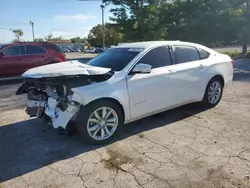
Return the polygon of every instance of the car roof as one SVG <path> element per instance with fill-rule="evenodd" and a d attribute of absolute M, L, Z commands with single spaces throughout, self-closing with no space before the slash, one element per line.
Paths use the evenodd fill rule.
<path fill-rule="evenodd" d="M 47 44 L 52 45 L 56 45 L 56 44 L 48 42 L 16 42 L 14 43 L 10 43 L 0 44 L 0 46 L 7 46 L 22 45 L 42 45 Z"/>
<path fill-rule="evenodd" d="M 118 46 L 114 47 L 117 48 L 141 48 L 146 49 L 151 48 L 156 46 L 167 45 L 181 45 L 190 46 L 203 49 L 211 53 L 215 52 L 216 53 L 215 51 L 209 48 L 199 44 L 189 42 L 185 42 L 177 40 L 175 41 L 150 41 L 142 42 L 128 43 Z"/>
<path fill-rule="evenodd" d="M 116 47 L 120 48 L 118 47 L 125 48 L 148 48 L 152 46 L 163 44 L 167 44 L 175 41 L 148 41 L 144 42 L 140 42 L 128 43 L 122 44 Z"/>
<path fill-rule="evenodd" d="M 21 44 L 28 45 L 26 44 L 34 45 L 38 45 L 47 44 L 51 44 L 56 45 L 56 44 L 48 42 L 14 42 L 16 43 L 11 43 L 11 45 L 20 44 Z"/>
<path fill-rule="evenodd" d="M 15 46 L 28 45 L 44 46 L 43 47 L 46 45 L 57 46 L 56 44 L 48 42 L 17 42 L 13 43 L 10 43 L 0 44 L 1 51 L 3 48 L 6 48 L 11 46 Z"/>

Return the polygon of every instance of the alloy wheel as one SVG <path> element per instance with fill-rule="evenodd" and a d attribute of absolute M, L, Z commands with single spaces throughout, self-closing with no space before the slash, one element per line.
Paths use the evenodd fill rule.
<path fill-rule="evenodd" d="M 118 126 L 118 116 L 116 112 L 112 108 L 108 107 L 101 107 L 94 111 L 90 116 L 87 123 L 87 129 L 88 133 L 93 139 L 98 140 L 104 140 L 112 136 L 115 132 Z"/>
<path fill-rule="evenodd" d="M 220 82 L 216 81 L 215 81 L 212 83 L 211 84 L 208 90 L 208 101 L 212 104 L 216 104 L 220 99 L 222 92 L 222 88 Z"/>

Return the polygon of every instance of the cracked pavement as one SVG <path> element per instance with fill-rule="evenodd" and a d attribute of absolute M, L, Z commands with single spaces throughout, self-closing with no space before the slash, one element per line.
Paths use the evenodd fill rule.
<path fill-rule="evenodd" d="M 47 125 L 40 119 L 29 119 L 23 109 L 25 105 L 25 96 L 15 96 L 14 93 L 19 84 L 4 85 L 0 86 L 0 182 L 0 188 L 56 188 L 60 187 L 71 188 L 130 188 L 187 188 L 245 188 L 250 187 L 250 61 L 238 60 L 236 64 L 234 81 L 231 88 L 226 88 L 221 103 L 215 108 L 207 110 L 202 108 L 199 104 L 193 104 L 156 115 L 124 126 L 121 132 L 110 144 L 103 146 L 94 146 L 84 142 L 78 133 L 70 137 L 58 135 L 56 130 Z"/>

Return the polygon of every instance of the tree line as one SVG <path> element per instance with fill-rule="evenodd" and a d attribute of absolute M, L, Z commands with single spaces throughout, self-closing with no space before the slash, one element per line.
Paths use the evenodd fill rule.
<path fill-rule="evenodd" d="M 108 5 L 109 4 L 115 5 L 116 8 L 111 9 L 113 15 L 110 19 L 111 22 L 106 24 L 103 31 L 103 29 L 101 25 L 97 25 L 90 30 L 89 35 L 85 38 L 76 37 L 69 40 L 73 43 L 88 42 L 93 46 L 102 46 L 102 37 L 105 32 L 105 45 L 115 45 L 120 42 L 130 42 L 154 40 L 179 40 L 195 42 L 212 47 L 236 44 L 240 44 L 243 46 L 242 50 L 243 54 L 247 54 L 247 46 L 250 42 L 250 0 L 104 0 L 103 2 Z M 63 37 L 53 37 L 51 33 L 43 39 L 35 39 L 38 41 L 64 41 Z M 14 32 L 14 33 L 18 40 L 23 33 L 18 30 Z"/>
<path fill-rule="evenodd" d="M 210 46 L 227 45 L 234 43 L 242 44 L 243 48 L 243 53 L 247 54 L 247 46 L 250 42 L 250 0 L 105 0 L 106 3 L 115 5 L 118 7 L 111 10 L 114 16 L 110 19 L 119 26 L 118 30 L 122 35 L 124 41 L 166 40 L 182 40 L 195 42 Z"/>

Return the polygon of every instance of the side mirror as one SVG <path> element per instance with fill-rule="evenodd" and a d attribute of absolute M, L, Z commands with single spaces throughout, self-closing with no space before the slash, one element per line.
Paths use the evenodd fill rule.
<path fill-rule="evenodd" d="M 151 71 L 152 66 L 147 64 L 140 63 L 136 65 L 131 72 L 132 73 L 150 73 Z"/>
<path fill-rule="evenodd" d="M 0 52 L 0 58 L 4 57 L 6 55 L 2 52 Z"/>

